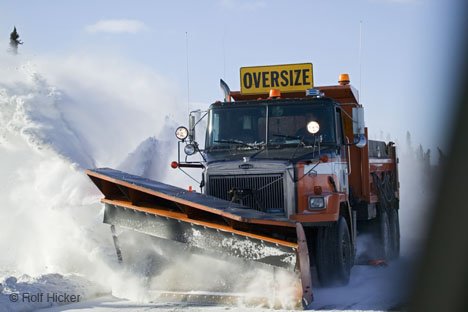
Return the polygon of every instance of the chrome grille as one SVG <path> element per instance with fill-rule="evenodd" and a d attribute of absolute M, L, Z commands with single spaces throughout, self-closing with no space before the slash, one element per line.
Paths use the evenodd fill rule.
<path fill-rule="evenodd" d="M 249 207 L 260 211 L 269 212 L 284 212 L 284 201 L 283 178 L 283 174 L 278 174 L 274 175 L 231 175 L 227 176 L 223 175 L 210 175 L 208 183 L 208 194 L 226 200 L 231 200 L 232 196 L 229 191 L 235 189 L 252 190 L 251 194 L 243 196 L 242 200 L 242 204 Z"/>

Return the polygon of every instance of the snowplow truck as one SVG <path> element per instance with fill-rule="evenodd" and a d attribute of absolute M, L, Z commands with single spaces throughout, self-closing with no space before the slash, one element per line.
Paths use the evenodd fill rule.
<path fill-rule="evenodd" d="M 104 222 L 110 224 L 114 234 L 116 225 L 153 236 L 182 243 L 198 250 L 206 250 L 291 271 L 297 278 L 297 301 L 306 307 L 313 300 L 312 287 L 312 274 L 322 286 L 346 285 L 349 281 L 352 267 L 356 262 L 356 242 L 358 234 L 370 234 L 375 242 L 373 252 L 367 260 L 359 259 L 359 263 L 374 259 L 387 260 L 399 257 L 399 189 L 396 148 L 394 143 L 368 140 L 368 133 L 364 123 L 364 108 L 359 102 L 358 91 L 350 85 L 348 74 L 340 74 L 338 85 L 313 87 L 312 63 L 241 68 L 241 91 L 231 91 L 226 83 L 221 80 L 225 100 L 214 102 L 206 112 L 195 111 L 190 113 L 188 125 L 175 129 L 179 147 L 179 159 L 171 163 L 172 167 L 190 174 L 201 169 L 200 192 L 181 188 L 106 168 L 88 170 L 87 174 L 105 196 L 102 201 L 105 205 Z M 203 145 L 198 140 L 196 130 L 202 122 L 206 124 Z M 115 234 L 114 239 L 119 259 L 124 258 Z"/>

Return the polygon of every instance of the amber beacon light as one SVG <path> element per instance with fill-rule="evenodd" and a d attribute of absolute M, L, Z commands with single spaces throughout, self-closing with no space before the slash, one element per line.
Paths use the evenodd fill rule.
<path fill-rule="evenodd" d="M 278 89 L 271 89 L 269 93 L 269 98 L 280 98 L 281 96 L 281 91 Z"/>
<path fill-rule="evenodd" d="M 349 74 L 343 73 L 345 74 L 340 74 L 339 76 L 338 83 L 341 85 L 348 85 L 350 83 Z"/>

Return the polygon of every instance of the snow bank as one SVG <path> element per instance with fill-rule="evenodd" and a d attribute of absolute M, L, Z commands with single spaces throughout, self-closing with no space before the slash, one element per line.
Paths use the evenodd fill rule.
<path fill-rule="evenodd" d="M 91 282 L 87 279 L 77 275 L 69 275 L 65 276 L 58 274 L 47 274 L 36 277 L 32 277 L 27 275 L 23 275 L 18 278 L 12 277 L 5 278 L 1 283 L 0 290 L 0 311 L 28 311 L 66 304 L 81 302 L 107 294 L 110 291 L 101 286 Z"/>

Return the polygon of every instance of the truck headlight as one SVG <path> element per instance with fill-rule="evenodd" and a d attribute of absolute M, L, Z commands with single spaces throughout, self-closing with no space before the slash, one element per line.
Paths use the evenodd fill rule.
<path fill-rule="evenodd" d="M 325 201 L 324 197 L 309 197 L 309 209 L 314 210 L 321 209 L 325 208 Z"/>
<path fill-rule="evenodd" d="M 184 150 L 185 154 L 189 155 L 189 156 L 194 154 L 196 151 L 196 149 L 194 145 L 192 144 L 187 144 L 184 148 Z"/>

